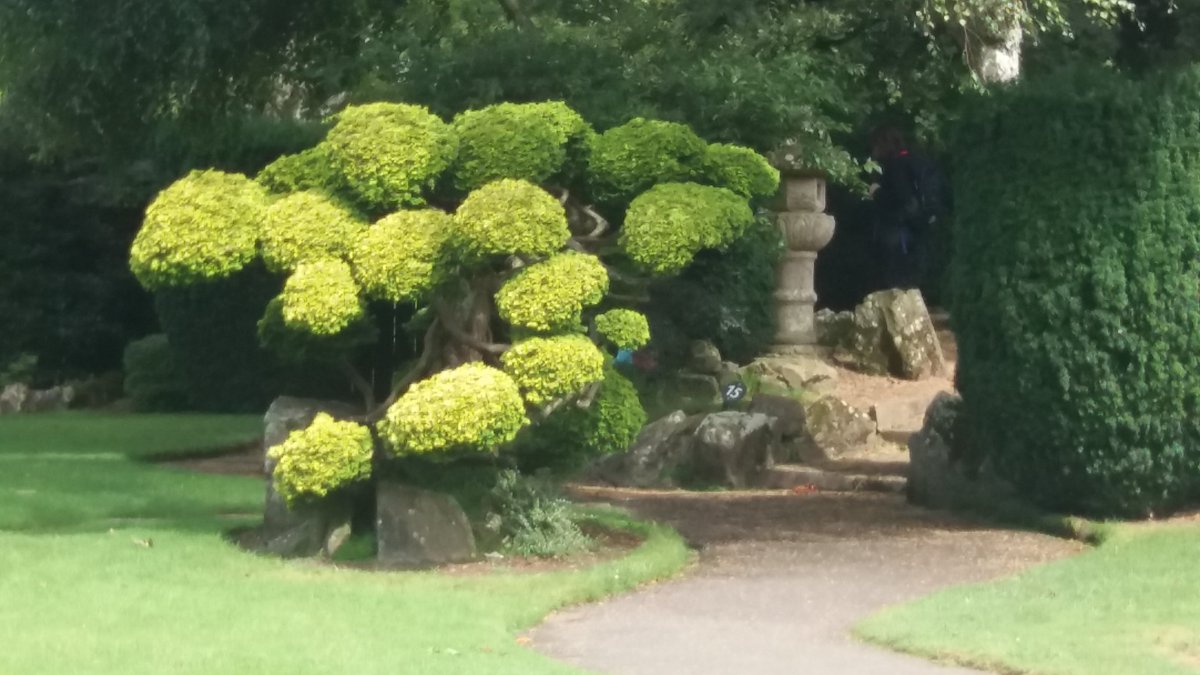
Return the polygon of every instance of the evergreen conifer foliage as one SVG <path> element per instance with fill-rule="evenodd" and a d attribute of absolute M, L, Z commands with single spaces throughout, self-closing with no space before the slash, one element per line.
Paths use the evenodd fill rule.
<path fill-rule="evenodd" d="M 616 349 L 644 345 L 650 338 L 644 317 L 621 303 L 653 279 L 678 272 L 701 250 L 723 249 L 742 236 L 753 216 L 752 200 L 775 192 L 779 175 L 753 150 L 707 145 L 684 126 L 639 120 L 600 135 L 563 103 L 502 104 L 461 114 L 450 124 L 417 105 L 378 103 L 349 107 L 336 116 L 326 138 L 315 147 L 271 164 L 256 178 L 200 171 L 167 188 L 151 208 L 132 249 L 131 265 L 144 285 L 158 290 L 223 278 L 258 260 L 280 277 L 281 295 L 265 307 L 259 335 L 266 349 L 321 354 L 323 361 L 340 362 L 363 399 L 364 413 L 357 423 L 374 428 L 379 462 L 397 456 L 445 457 L 506 450 L 518 436 L 535 439 L 544 427 L 570 455 L 624 451 L 646 418 L 630 382 L 608 366 Z M 322 426 L 281 447 L 276 481 L 289 500 L 320 499 L 345 482 L 365 480 L 371 470 L 363 461 L 364 434 L 322 420 Z M 406 373 L 356 373 L 353 351 L 376 336 L 363 328 L 374 307 L 399 303 L 417 305 L 425 350 Z M 653 140 L 631 152 L 620 151 L 621 138 Z M 317 466 L 353 458 L 354 467 Z M 563 431 L 578 430 L 573 448 Z"/>
<path fill-rule="evenodd" d="M 959 344 L 958 385 L 964 399 L 965 449 L 981 461 L 985 457 L 1023 492 L 1052 508 L 1102 515 L 1138 516 L 1167 511 L 1200 496 L 1200 128 L 1200 72 L 1195 71 L 1137 83 L 1109 73 L 1069 73 L 1048 83 L 1022 85 L 981 106 L 961 131 L 956 180 L 958 218 L 953 265 L 953 315 Z"/>

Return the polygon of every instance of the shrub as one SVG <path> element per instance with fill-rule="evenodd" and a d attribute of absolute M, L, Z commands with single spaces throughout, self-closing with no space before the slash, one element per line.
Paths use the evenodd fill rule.
<path fill-rule="evenodd" d="M 644 315 L 636 311 L 625 309 L 613 309 L 597 316 L 595 320 L 596 329 L 600 335 L 620 349 L 634 350 L 644 346 L 650 342 L 651 335 L 648 321 Z"/>
<path fill-rule="evenodd" d="M 749 362 L 764 352 L 771 344 L 777 329 L 773 294 L 776 288 L 776 270 L 784 249 L 778 229 L 769 219 L 756 219 L 750 228 L 725 251 L 702 251 L 679 276 L 657 282 L 651 289 L 652 302 L 648 308 L 654 327 L 654 344 L 668 360 L 675 356 L 687 357 L 690 340 L 708 340 L 717 346 L 724 358 L 741 363 Z"/>
<path fill-rule="evenodd" d="M 467 193 L 499 179 L 517 179 L 537 183 L 543 182 L 561 169 L 565 160 L 567 135 L 555 118 L 547 116 L 529 104 L 503 103 L 480 109 L 463 112 L 454 119 L 453 127 L 460 141 L 459 153 L 453 169 L 455 187 Z"/>
<path fill-rule="evenodd" d="M 281 310 L 285 324 L 293 329 L 306 331 L 315 335 L 336 335 L 361 318 L 365 310 L 358 296 L 358 290 L 348 265 L 338 260 L 324 259 L 299 264 L 286 283 L 281 297 L 282 305 Z"/>
<path fill-rule="evenodd" d="M 482 258 L 500 255 L 547 256 L 561 249 L 570 237 L 564 208 L 556 199 L 540 187 L 524 181 L 506 179 L 491 183 L 472 192 L 459 207 L 454 217 L 459 243 L 467 257 Z"/>
<path fill-rule="evenodd" d="M 544 338 L 534 337 L 517 343 L 503 355 L 501 360 L 505 371 L 517 384 L 525 398 L 532 405 L 541 406 L 557 399 L 581 392 L 586 386 L 602 380 L 605 359 L 594 343 L 584 335 L 564 335 Z"/>
<path fill-rule="evenodd" d="M 487 520 L 487 527 L 502 536 L 503 549 L 519 556 L 557 557 L 585 550 L 591 545 L 590 539 L 586 537 L 572 518 L 570 502 L 558 495 L 547 481 L 523 476 L 515 471 L 508 470 L 499 473 L 496 484 L 490 493 L 491 510 Z"/>
<path fill-rule="evenodd" d="M 452 227 L 452 220 L 446 213 L 433 209 L 400 211 L 385 217 L 373 225 L 353 243 L 350 256 L 355 278 L 364 291 L 371 297 L 394 303 L 407 302 L 417 300 L 437 284 L 444 269 L 444 249 Z"/>
<path fill-rule="evenodd" d="M 273 474 L 274 487 L 290 506 L 304 500 L 319 499 L 338 489 L 368 477 L 371 473 L 372 465 L 373 442 L 369 429 L 357 423 L 338 421 L 326 413 L 318 413 L 307 428 L 291 432 L 284 442 L 271 448 L 268 455 L 277 461 Z"/>
<path fill-rule="evenodd" d="M 632 382 L 609 365 L 604 371 L 604 378 L 599 393 L 586 409 L 572 404 L 553 415 L 538 428 L 536 434 L 523 434 L 515 449 L 518 460 L 522 466 L 533 468 L 547 467 L 567 471 L 577 469 L 598 456 L 626 452 L 647 422 L 647 415 L 640 401 L 638 392 Z"/>
<path fill-rule="evenodd" d="M 450 370 L 446 370 L 414 385 L 390 407 L 379 427 L 380 434 L 397 455 L 412 454 L 444 453 L 459 450 L 495 451 L 515 438 L 518 431 L 528 423 L 518 387 L 511 377 L 499 370 L 480 363 L 470 363 Z"/>
<path fill-rule="evenodd" d="M 581 325 L 583 308 L 595 305 L 601 301 L 609 288 L 608 272 L 600 261 L 593 256 L 570 251 L 557 254 L 548 259 L 525 268 L 502 286 L 496 296 L 497 307 L 500 317 L 514 326 L 540 332 L 571 329 Z"/>
<path fill-rule="evenodd" d="M 725 247 L 739 237 L 754 220 L 753 213 L 744 198 L 726 189 L 687 183 L 664 183 L 656 186 L 634 199 L 630 205 L 620 237 L 620 246 L 635 262 L 654 274 L 663 275 L 678 273 L 703 249 Z"/>
<path fill-rule="evenodd" d="M 779 171 L 770 165 L 764 157 L 751 149 L 739 146 L 726 144 L 714 144 L 707 147 L 703 163 L 703 174 L 706 181 L 716 186 L 726 188 L 746 198 L 760 200 L 769 198 L 775 195 L 779 187 L 780 177 Z"/>
<path fill-rule="evenodd" d="M 136 410 L 146 412 L 173 411 L 187 409 L 189 402 L 189 391 L 182 373 L 171 351 L 166 334 L 153 334 L 127 344 L 124 354 L 124 390 Z"/>
<path fill-rule="evenodd" d="M 257 241 L 266 213 L 267 203 L 265 191 L 244 176 L 213 171 L 193 171 L 160 193 L 147 209 L 145 221 L 132 246 L 130 262 L 133 273 L 144 286 L 151 289 L 228 277 L 247 266 L 255 258 Z"/>
<path fill-rule="evenodd" d="M 453 161 L 457 152 L 457 139 L 448 125 L 424 108 L 405 104 L 375 103 L 347 108 L 336 116 L 336 123 L 326 136 L 327 153 L 332 165 L 342 177 L 347 188 L 369 209 L 384 212 L 403 206 L 421 206 L 426 202 L 421 192 L 434 186 L 438 177 Z"/>
<path fill-rule="evenodd" d="M 319 193 L 313 192 L 297 192 L 281 198 L 268 208 L 260 240 L 262 258 L 272 272 L 286 272 L 294 270 L 297 264 L 320 258 L 346 258 L 352 241 L 366 228 L 344 209 Z"/>
<path fill-rule="evenodd" d="M 603 201 L 627 200 L 658 183 L 687 181 L 693 179 L 701 168 L 707 145 L 688 126 L 676 123 L 636 118 L 625 124 L 611 129 L 594 138 L 590 147 L 589 176 L 595 197 Z"/>
<path fill-rule="evenodd" d="M 1195 415 L 1200 398 L 1200 162 L 1200 130 L 1194 111 L 1200 108 L 1200 73 L 1193 70 L 1182 76 L 1136 84 L 1110 74 L 1072 74 L 1003 92 L 995 103 L 979 106 L 960 133 L 956 182 L 958 207 L 952 312 L 959 341 L 958 385 L 964 398 L 965 429 L 977 459 L 986 456 L 1016 487 L 1046 506 L 1101 515 L 1138 515 L 1170 509 L 1200 495 L 1200 426 Z"/>
<path fill-rule="evenodd" d="M 319 363 L 337 363 L 358 348 L 373 343 L 378 337 L 378 329 L 366 315 L 361 315 L 353 320 L 345 329 L 330 335 L 313 333 L 306 329 L 289 326 L 284 317 L 284 303 L 282 298 L 276 297 L 267 304 L 263 317 L 257 323 L 258 343 L 283 363 L 304 367 Z"/>
<path fill-rule="evenodd" d="M 260 171 L 256 176 L 255 180 L 272 192 L 283 194 L 306 191 L 330 192 L 340 188 L 341 177 L 331 163 L 328 145 L 318 145 L 298 153 L 280 157 Z"/>

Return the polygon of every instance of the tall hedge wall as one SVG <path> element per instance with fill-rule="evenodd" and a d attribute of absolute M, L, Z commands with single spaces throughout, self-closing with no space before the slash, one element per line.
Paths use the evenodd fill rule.
<path fill-rule="evenodd" d="M 1100 515 L 1143 515 L 1171 510 L 1200 495 L 1200 71 L 1135 83 L 1107 73 L 1072 73 L 998 93 L 972 113 L 958 135 L 956 189 L 959 228 L 955 243 L 953 312 L 960 348 L 958 378 L 972 454 L 989 457 L 999 472 L 1029 496 L 1049 507 Z"/>

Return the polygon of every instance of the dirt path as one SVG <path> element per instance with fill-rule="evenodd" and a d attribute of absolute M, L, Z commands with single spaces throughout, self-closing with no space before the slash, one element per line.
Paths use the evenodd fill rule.
<path fill-rule="evenodd" d="M 975 672 L 937 665 L 855 642 L 848 633 L 855 622 L 881 607 L 910 599 L 949 585 L 987 580 L 1079 551 L 1078 544 L 1039 535 L 991 529 L 948 515 L 917 509 L 890 495 L 816 493 L 802 496 L 780 492 L 696 494 L 580 488 L 578 498 L 622 505 L 652 519 L 671 523 L 700 550 L 700 565 L 685 577 L 606 602 L 558 613 L 530 634 L 536 650 L 592 671 L 619 674 L 755 675 L 781 673 L 919 675 Z"/>

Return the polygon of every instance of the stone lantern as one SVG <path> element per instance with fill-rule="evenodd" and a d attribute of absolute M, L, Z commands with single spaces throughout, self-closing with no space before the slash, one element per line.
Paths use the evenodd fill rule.
<path fill-rule="evenodd" d="M 833 217 L 824 212 L 826 205 L 826 182 L 824 174 L 797 167 L 796 152 L 785 149 L 773 154 L 771 159 L 781 172 L 781 189 L 777 199 L 775 219 L 787 248 L 778 272 L 777 288 L 774 294 L 776 308 L 777 330 L 772 351 L 782 354 L 814 354 L 818 351 L 813 308 L 817 299 L 814 287 L 815 264 L 818 252 L 830 243 L 836 226 Z"/>

